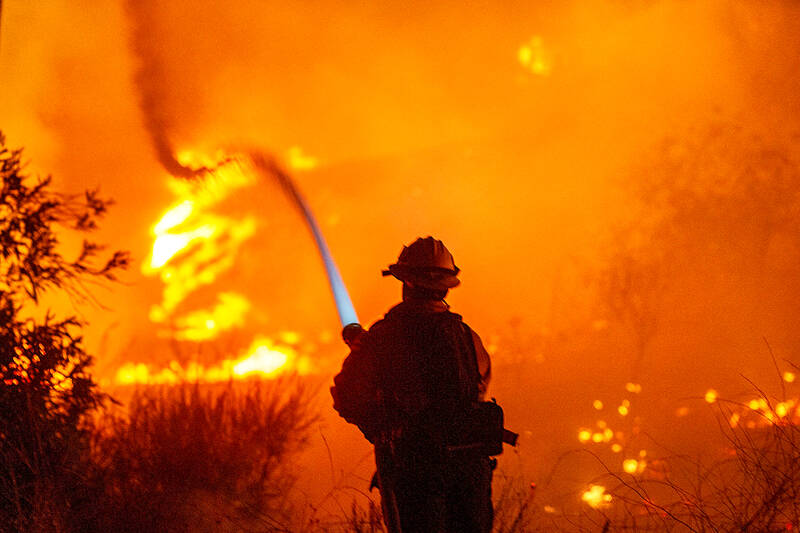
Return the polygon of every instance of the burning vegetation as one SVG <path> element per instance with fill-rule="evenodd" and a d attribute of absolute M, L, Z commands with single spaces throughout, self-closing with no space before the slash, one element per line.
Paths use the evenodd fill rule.
<path fill-rule="evenodd" d="M 148 316 L 159 327 L 158 337 L 196 343 L 214 342 L 222 333 L 243 328 L 252 305 L 247 296 L 236 291 L 226 290 L 218 280 L 220 276 L 233 269 L 242 244 L 255 234 L 257 224 L 253 215 L 235 218 L 214 212 L 214 208 L 230 195 L 254 187 L 256 172 L 246 160 L 228 158 L 224 163 L 204 171 L 203 175 L 192 180 L 174 177 L 168 178 L 168 187 L 176 196 L 174 203 L 153 226 L 153 245 L 149 257 L 142 265 L 143 275 L 157 277 L 163 285 L 161 302 L 152 306 Z M 263 337 L 255 337 L 248 348 L 237 358 L 227 358 L 208 366 L 192 361 L 187 364 L 174 360 L 162 368 L 153 368 L 145 362 L 127 362 L 115 373 L 115 382 L 120 385 L 141 384 L 174 384 L 186 381 L 219 382 L 261 375 L 268 378 L 286 370 L 307 374 L 311 369 L 310 358 L 298 352 L 299 334 L 292 332 L 283 332 L 279 343 Z M 196 309 L 190 307 L 191 296 L 206 287 L 213 287 L 215 294 L 208 307 Z"/>

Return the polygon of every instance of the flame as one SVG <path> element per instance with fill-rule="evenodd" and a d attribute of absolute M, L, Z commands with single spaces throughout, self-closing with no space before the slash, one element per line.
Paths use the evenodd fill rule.
<path fill-rule="evenodd" d="M 630 402 L 628 399 L 624 399 L 617 409 L 618 413 L 623 417 L 628 415 L 630 408 Z"/>
<path fill-rule="evenodd" d="M 632 474 L 636 472 L 638 468 L 638 460 L 634 459 L 627 459 L 623 461 L 623 468 L 626 473 Z"/>
<path fill-rule="evenodd" d="M 634 458 L 627 459 L 623 461 L 623 470 L 627 473 L 632 475 L 635 474 L 640 474 L 646 469 L 647 463 L 644 457 L 646 456 L 646 452 L 642 450 L 638 459 Z"/>
<path fill-rule="evenodd" d="M 176 311 L 190 294 L 205 285 L 213 284 L 220 275 L 233 267 L 236 254 L 241 244 L 255 233 L 256 224 L 253 216 L 246 216 L 238 219 L 213 213 L 211 209 L 237 189 L 253 184 L 256 180 L 236 162 L 230 162 L 207 174 L 203 180 L 192 181 L 170 178 L 167 185 L 179 199 L 153 226 L 152 232 L 155 238 L 149 260 L 142 265 L 142 272 L 149 276 L 158 276 L 164 284 L 162 303 L 152 306 L 149 316 L 154 323 L 170 323 L 171 329 L 161 333 L 179 340 L 205 340 L 216 337 L 219 332 L 240 324 L 249 306 L 245 297 L 234 293 L 221 294 L 214 309 L 198 311 L 184 316 L 174 317 Z"/>
<path fill-rule="evenodd" d="M 318 164 L 317 158 L 305 154 L 299 146 L 291 146 L 288 151 L 288 166 L 295 170 L 310 170 L 316 168 Z"/>
<path fill-rule="evenodd" d="M 767 427 L 771 425 L 800 425 L 800 397 L 785 398 L 781 401 L 770 401 L 766 398 L 759 396 L 745 401 L 733 403 L 739 407 L 730 414 L 728 422 L 731 428 L 735 428 L 741 425 L 748 429 L 753 429 Z M 705 399 L 708 403 L 713 403 L 718 400 L 715 389 L 710 389 L 706 394 Z M 783 380 L 788 383 L 793 383 L 794 375 L 790 372 L 784 372 L 782 376 Z M 787 374 L 791 375 L 787 380 Z"/>
<path fill-rule="evenodd" d="M 255 216 L 245 215 L 232 216 L 220 213 L 220 204 L 232 195 L 256 183 L 256 174 L 246 158 L 217 154 L 214 159 L 198 152 L 185 151 L 178 154 L 177 160 L 184 166 L 207 169 L 199 180 L 168 178 L 167 186 L 176 198 L 152 227 L 153 242 L 151 253 L 140 269 L 146 276 L 157 277 L 164 284 L 161 301 L 150 308 L 149 317 L 152 322 L 161 325 L 157 335 L 171 339 L 198 343 L 212 341 L 223 332 L 243 328 L 252 305 L 246 296 L 230 290 L 216 291 L 214 303 L 203 308 L 187 309 L 189 296 L 201 288 L 215 285 L 222 274 L 233 269 L 240 247 L 256 232 Z M 215 382 L 255 377 L 270 377 L 289 369 L 302 374 L 309 373 L 312 368 L 309 357 L 299 355 L 300 334 L 285 330 L 279 334 L 280 345 L 262 336 L 254 339 L 249 348 L 236 358 L 227 358 L 208 367 L 195 362 L 183 363 L 173 360 L 165 367 L 159 368 L 143 363 L 126 363 L 116 372 L 115 381 L 119 384 L 173 384 L 188 380 L 193 381 Z M 317 159 L 306 154 L 297 145 L 288 149 L 288 166 L 305 170 L 317 167 Z"/>
<path fill-rule="evenodd" d="M 633 383 L 634 382 L 630 382 L 626 383 L 625 387 L 628 392 L 637 394 L 640 393 L 642 389 L 641 384 Z"/>
<path fill-rule="evenodd" d="M 213 339 L 220 332 L 243 326 L 246 314 L 251 307 L 249 301 L 241 295 L 233 292 L 225 292 L 218 295 L 218 302 L 212 310 L 200 310 L 191 312 L 183 316 L 176 318 L 175 323 L 177 329 L 174 334 L 174 338 L 181 340 L 201 341 Z"/>
<path fill-rule="evenodd" d="M 272 377 L 290 368 L 300 374 L 308 374 L 311 369 L 310 360 L 298 352 L 294 347 L 279 345 L 266 338 L 256 338 L 243 355 L 235 359 L 225 359 L 214 365 L 206 367 L 197 363 L 190 363 L 184 367 L 176 361 L 171 361 L 167 367 L 158 369 L 144 363 L 126 363 L 117 372 L 115 380 L 119 385 L 134 385 L 138 384 L 155 385 L 171 385 L 186 381 L 198 381 L 211 383 L 247 379 L 255 377 L 261 378 Z"/>
<path fill-rule="evenodd" d="M 609 506 L 613 497 L 605 492 L 605 487 L 601 485 L 591 485 L 589 489 L 583 492 L 581 496 L 582 501 L 583 501 L 593 508 L 597 509 Z"/>
<path fill-rule="evenodd" d="M 525 68 L 534 74 L 540 76 L 549 76 L 552 69 L 552 59 L 551 55 L 544 47 L 541 36 L 533 36 L 528 42 L 524 44 L 518 49 L 517 56 L 519 63 Z"/>
<path fill-rule="evenodd" d="M 234 375 L 239 376 L 246 376 L 254 374 L 264 374 L 268 376 L 273 374 L 288 362 L 289 357 L 285 351 L 274 349 L 268 343 L 256 341 L 251 349 L 251 353 L 246 357 L 233 364 L 232 369 Z"/>
<path fill-rule="evenodd" d="M 705 394 L 704 398 L 706 402 L 711 404 L 716 402 L 718 398 L 718 392 L 714 389 L 709 389 Z"/>
<path fill-rule="evenodd" d="M 639 431 L 639 424 L 638 417 L 628 417 L 633 407 L 630 399 L 623 397 L 615 409 L 616 413 L 612 410 L 606 414 L 620 417 L 610 424 L 606 419 L 597 419 L 594 428 L 586 427 L 579 428 L 578 439 L 583 445 L 602 446 L 608 446 L 612 453 L 617 454 L 630 450 Z M 647 454 L 646 450 L 639 450 L 639 459 L 625 459 L 620 462 L 622 470 L 631 474 L 641 474 L 645 470 L 647 463 L 644 458 Z M 624 388 L 628 394 L 637 394 L 641 392 L 641 385 L 633 383 L 627 383 Z M 599 411 L 603 410 L 605 406 L 601 400 L 593 400 L 592 405 L 593 409 Z M 624 424 L 628 429 L 624 431 L 612 429 L 611 424 Z"/>

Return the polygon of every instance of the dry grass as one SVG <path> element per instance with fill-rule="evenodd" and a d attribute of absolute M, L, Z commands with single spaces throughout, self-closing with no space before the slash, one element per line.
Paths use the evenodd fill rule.
<path fill-rule="evenodd" d="M 207 389 L 194 385 L 149 389 L 135 394 L 126 413 L 107 415 L 99 422 L 92 449 L 97 475 L 95 482 L 105 488 L 95 528 L 104 531 L 288 531 L 291 515 L 287 494 L 295 480 L 290 459 L 305 443 L 308 430 L 315 417 L 309 407 L 310 394 L 297 380 L 282 379 L 267 383 L 239 384 Z"/>
<path fill-rule="evenodd" d="M 725 456 L 709 463 L 686 457 L 672 457 L 661 460 L 659 469 L 641 477 L 618 473 L 608 474 L 606 481 L 615 483 L 610 492 L 617 502 L 607 516 L 611 524 L 610 531 L 743 531 L 779 531 L 795 529 L 800 525 L 800 427 L 794 424 L 770 424 L 756 428 L 721 426 L 727 442 Z M 725 422 L 729 417 L 729 411 L 724 404 L 719 407 Z"/>

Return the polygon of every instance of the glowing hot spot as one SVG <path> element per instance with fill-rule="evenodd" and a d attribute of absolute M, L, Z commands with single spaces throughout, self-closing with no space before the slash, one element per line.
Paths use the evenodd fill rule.
<path fill-rule="evenodd" d="M 240 361 L 233 366 L 233 373 L 238 376 L 244 376 L 255 373 L 260 373 L 268 375 L 273 374 L 287 363 L 288 357 L 286 353 L 272 348 L 266 343 L 256 344 L 251 355 Z"/>
<path fill-rule="evenodd" d="M 157 275 L 164 284 L 162 302 L 151 308 L 149 316 L 153 322 L 167 324 L 171 327 L 158 332 L 163 336 L 198 342 L 215 338 L 220 332 L 242 326 L 250 303 L 243 297 L 230 292 L 218 294 L 216 307 L 178 313 L 179 308 L 189 295 L 204 286 L 213 284 L 221 274 L 233 268 L 240 245 L 255 233 L 256 224 L 253 216 L 234 218 L 211 212 L 217 205 L 236 190 L 254 183 L 256 178 L 236 161 L 226 159 L 226 163 L 217 167 L 202 154 L 184 152 L 182 157 L 187 160 L 197 161 L 213 169 L 203 175 L 202 179 L 195 180 L 169 179 L 166 185 L 179 198 L 153 226 L 154 241 L 149 259 L 142 266 L 143 273 L 150 276 Z"/>
<path fill-rule="evenodd" d="M 534 36 L 526 43 L 519 48 L 517 54 L 517 59 L 521 65 L 536 75 L 543 76 L 548 76 L 552 68 L 552 60 L 551 56 L 545 48 L 543 44 L 543 39 L 539 36 Z"/>
<path fill-rule="evenodd" d="M 633 383 L 634 382 L 630 382 L 626 383 L 625 388 L 628 392 L 637 394 L 641 392 L 642 388 L 641 384 Z"/>
<path fill-rule="evenodd" d="M 243 326 L 245 317 L 250 308 L 250 303 L 244 296 L 231 292 L 225 292 L 218 295 L 218 302 L 212 310 L 198 310 L 176 318 L 175 324 L 179 330 L 173 335 L 177 339 L 182 340 L 201 341 L 215 338 L 220 332 Z"/>
<path fill-rule="evenodd" d="M 235 359 L 225 359 L 215 365 L 207 367 L 194 362 L 191 362 L 184 366 L 175 361 L 170 362 L 166 368 L 157 369 L 143 363 L 127 363 L 116 372 L 115 383 L 122 385 L 166 385 L 179 383 L 185 381 L 210 383 L 246 379 L 253 377 L 273 377 L 285 371 L 294 370 L 300 373 L 307 373 L 309 363 L 306 358 L 300 357 L 293 348 L 273 345 L 268 339 L 256 339 L 244 355 Z"/>
<path fill-rule="evenodd" d="M 295 170 L 310 170 L 315 168 L 318 164 L 317 158 L 305 154 L 299 146 L 291 146 L 288 151 L 288 163 L 289 167 Z"/>
<path fill-rule="evenodd" d="M 609 506 L 613 497 L 605 492 L 605 487 L 600 485 L 591 485 L 589 489 L 582 493 L 581 498 L 583 501 L 593 508 L 603 508 Z"/>
<path fill-rule="evenodd" d="M 716 402 L 718 398 L 718 394 L 716 390 L 714 389 L 709 389 L 705 394 L 704 400 L 708 403 L 714 403 Z"/>

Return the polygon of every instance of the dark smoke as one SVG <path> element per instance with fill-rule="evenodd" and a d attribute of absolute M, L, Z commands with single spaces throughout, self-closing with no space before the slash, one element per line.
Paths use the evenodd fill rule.
<path fill-rule="evenodd" d="M 192 178 L 209 170 L 207 167 L 193 168 L 181 164 L 175 157 L 173 148 L 169 140 L 169 133 L 171 122 L 164 104 L 166 100 L 167 74 L 163 63 L 159 61 L 155 43 L 152 36 L 156 21 L 151 2 L 136 0 L 128 0 L 125 6 L 130 20 L 129 41 L 130 49 L 137 62 L 134 79 L 139 98 L 138 105 L 144 119 L 144 125 L 148 132 L 159 162 L 173 177 Z"/>

